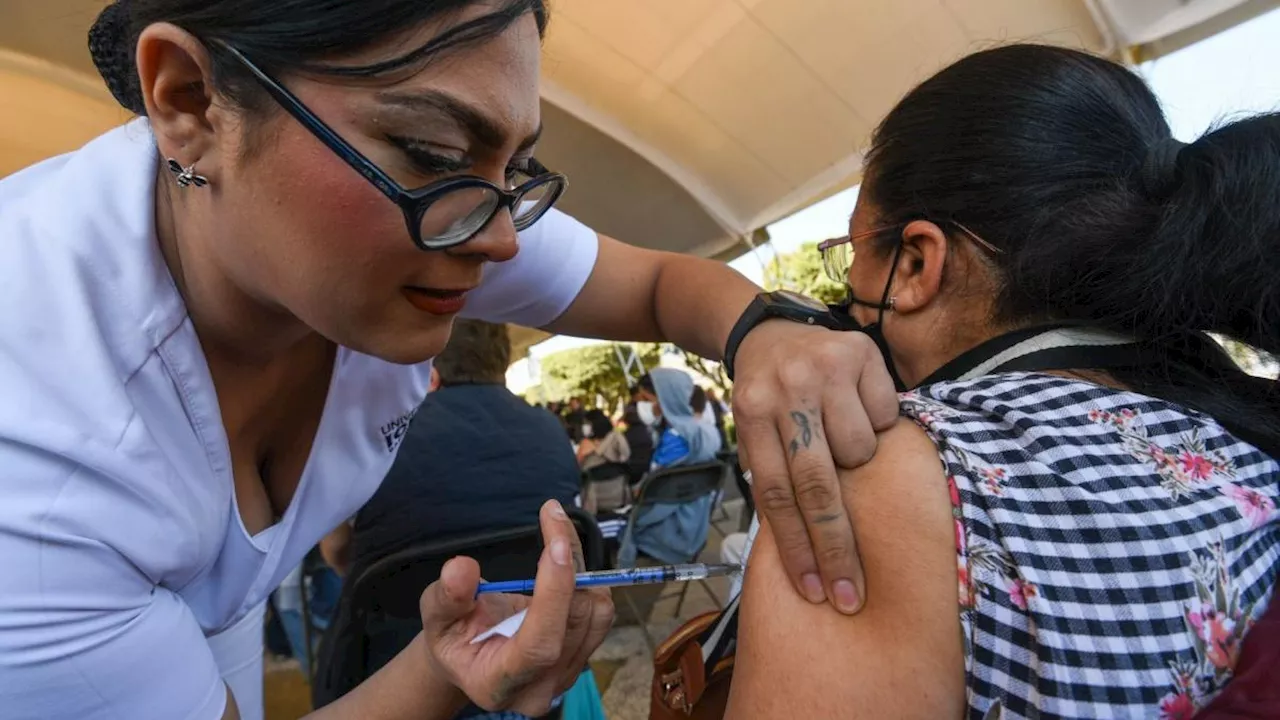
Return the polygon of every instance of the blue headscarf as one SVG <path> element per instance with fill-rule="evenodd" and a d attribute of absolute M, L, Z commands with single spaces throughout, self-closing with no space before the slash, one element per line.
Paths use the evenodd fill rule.
<path fill-rule="evenodd" d="M 713 460 L 721 447 L 721 440 L 715 428 L 701 421 L 701 417 L 694 414 L 690 402 L 694 387 L 692 378 L 682 370 L 667 368 L 656 368 L 649 372 L 662 412 L 663 418 L 671 427 L 689 445 L 689 455 L 673 464 L 691 464 Z"/>

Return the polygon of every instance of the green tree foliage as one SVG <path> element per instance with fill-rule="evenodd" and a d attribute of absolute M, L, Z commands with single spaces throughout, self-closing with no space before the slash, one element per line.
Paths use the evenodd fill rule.
<path fill-rule="evenodd" d="M 836 303 L 844 299 L 847 290 L 845 286 L 834 282 L 827 277 L 823 269 L 821 257 L 816 242 L 804 244 L 794 252 L 777 256 L 767 267 L 764 278 L 765 287 L 770 290 L 785 289 L 815 298 L 827 303 Z"/>
<path fill-rule="evenodd" d="M 614 344 L 602 344 L 566 350 L 548 355 L 541 360 L 542 385 L 549 400 L 564 400 L 576 396 L 584 398 L 588 404 L 593 403 L 597 395 L 604 397 L 607 408 L 611 409 L 628 395 L 628 386 Z M 635 343 L 635 347 L 646 369 L 658 366 L 660 345 L 651 343 Z M 631 350 L 623 344 L 621 348 L 624 358 Z"/>
<path fill-rule="evenodd" d="M 709 360 L 687 350 L 679 349 L 686 365 L 689 369 L 705 378 L 717 391 L 718 395 L 722 400 L 729 396 L 732 385 L 722 365 L 718 362 Z"/>

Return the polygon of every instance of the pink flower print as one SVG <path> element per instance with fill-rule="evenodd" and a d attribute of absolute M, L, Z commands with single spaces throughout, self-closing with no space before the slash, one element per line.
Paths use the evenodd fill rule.
<path fill-rule="evenodd" d="M 1187 618 L 1196 634 L 1205 645 L 1205 658 L 1218 670 L 1230 670 L 1234 668 L 1238 659 L 1239 649 L 1239 639 L 1235 632 L 1237 622 L 1223 613 L 1219 612 L 1209 603 L 1201 603 L 1199 609 L 1193 608 L 1188 611 Z"/>
<path fill-rule="evenodd" d="M 980 472 L 983 484 L 989 493 L 999 496 L 1003 494 L 1004 489 L 1003 484 L 1006 477 L 1006 471 L 1002 468 L 983 468 Z"/>
<path fill-rule="evenodd" d="M 1187 693 L 1168 693 L 1161 701 L 1159 705 L 1160 713 L 1160 720 L 1191 720 L 1196 712 L 1195 703 Z"/>
<path fill-rule="evenodd" d="M 1260 528 L 1270 520 L 1276 509 L 1275 503 L 1272 499 L 1253 489 L 1230 483 L 1226 483 L 1221 488 L 1221 492 L 1227 497 L 1234 501 L 1238 510 L 1245 519 L 1249 521 L 1251 529 Z"/>
<path fill-rule="evenodd" d="M 1028 610 L 1028 603 L 1030 599 L 1036 597 L 1038 593 L 1038 589 L 1034 584 L 1027 582 L 1021 578 L 1014 578 L 1011 583 L 1009 590 L 1010 600 L 1020 609 L 1024 611 Z"/>
<path fill-rule="evenodd" d="M 1215 466 L 1205 455 L 1189 450 L 1183 450 L 1177 458 L 1181 469 L 1188 479 L 1192 481 L 1206 482 L 1215 471 Z"/>
<path fill-rule="evenodd" d="M 949 475 L 947 479 L 949 495 L 952 508 L 961 508 L 961 500 L 955 478 L 953 475 Z"/>
<path fill-rule="evenodd" d="M 1104 421 L 1104 415 L 1103 411 L 1096 409 L 1091 409 L 1088 413 L 1088 420 L 1095 423 Z"/>
<path fill-rule="evenodd" d="M 975 589 L 972 583 L 966 559 L 962 556 L 957 555 L 957 562 L 958 593 L 959 605 L 962 609 L 971 609 L 976 606 L 976 602 Z"/>
<path fill-rule="evenodd" d="M 1152 443 L 1148 443 L 1147 452 L 1159 472 L 1162 469 L 1167 468 L 1173 465 L 1165 450 L 1159 446 Z"/>

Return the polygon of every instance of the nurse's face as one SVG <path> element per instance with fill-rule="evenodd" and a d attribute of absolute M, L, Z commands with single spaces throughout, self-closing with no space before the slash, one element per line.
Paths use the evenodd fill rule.
<path fill-rule="evenodd" d="M 419 362 L 442 351 L 453 320 L 481 280 L 484 264 L 509 260 L 517 253 L 517 237 L 509 212 L 503 211 L 469 241 L 442 251 L 423 252 L 412 243 L 401 210 L 292 117 L 271 104 L 268 118 L 247 117 L 248 132 L 238 133 L 240 147 L 220 146 L 221 166 L 215 187 L 210 251 L 234 283 L 270 307 L 285 311 L 336 343 L 396 362 Z M 389 81 L 346 83 L 287 76 L 279 79 L 321 120 L 403 186 L 412 190 L 451 175 L 474 175 L 508 189 L 512 171 L 526 167 L 540 128 L 538 84 L 540 41 L 535 20 L 530 13 L 493 39 L 446 53 L 419 71 Z M 394 58 L 427 42 L 445 27 L 433 24 L 338 63 L 363 66 Z M 479 2 L 450 19 L 450 26 L 494 9 Z"/>

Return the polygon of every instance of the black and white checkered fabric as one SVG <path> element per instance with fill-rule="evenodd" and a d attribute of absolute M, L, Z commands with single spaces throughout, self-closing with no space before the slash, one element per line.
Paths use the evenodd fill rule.
<path fill-rule="evenodd" d="M 1163 401 L 1049 375 L 1013 373 L 939 384 L 903 395 L 903 413 L 923 426 L 938 446 L 952 487 L 970 717 L 1189 718 L 1229 681 L 1241 638 L 1270 601 L 1280 568 L 1280 465 L 1227 433 L 1211 419 Z"/>

